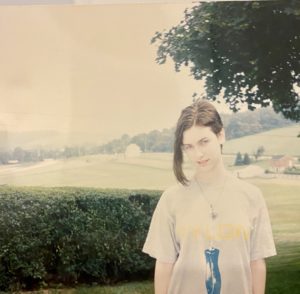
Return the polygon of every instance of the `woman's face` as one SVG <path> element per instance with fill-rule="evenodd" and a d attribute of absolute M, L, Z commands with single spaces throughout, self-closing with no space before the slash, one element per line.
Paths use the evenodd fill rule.
<path fill-rule="evenodd" d="M 221 150 L 220 145 L 224 143 L 225 139 L 224 132 L 223 130 L 217 135 L 212 131 L 210 127 L 198 126 L 194 126 L 184 131 L 183 136 L 183 140 L 182 149 L 186 154 L 189 159 L 196 167 L 196 171 L 200 173 L 205 172 L 211 171 L 222 166 L 222 161 Z"/>

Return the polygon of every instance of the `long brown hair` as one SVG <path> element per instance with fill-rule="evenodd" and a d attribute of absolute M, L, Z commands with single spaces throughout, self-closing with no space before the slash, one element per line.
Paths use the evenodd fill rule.
<path fill-rule="evenodd" d="M 189 106 L 183 109 L 179 118 L 177 122 L 175 133 L 174 150 L 173 159 L 173 169 L 175 176 L 180 183 L 186 186 L 189 182 L 183 172 L 182 166 L 183 162 L 183 154 L 182 150 L 183 134 L 186 130 L 190 129 L 193 126 L 199 126 L 210 127 L 212 131 L 217 135 L 220 133 L 223 128 L 223 124 L 219 114 L 214 106 L 206 100 L 202 99 L 198 99 L 193 103 Z"/>

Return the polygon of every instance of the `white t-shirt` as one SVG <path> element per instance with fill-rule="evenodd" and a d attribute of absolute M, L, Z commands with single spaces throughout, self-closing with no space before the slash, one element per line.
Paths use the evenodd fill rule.
<path fill-rule="evenodd" d="M 144 252 L 160 261 L 165 262 L 175 263 L 173 270 L 168 292 L 170 294 L 252 294 L 250 261 L 276 255 L 275 247 L 267 208 L 263 196 L 258 188 L 232 176 L 228 176 L 224 188 L 216 204 L 215 209 L 218 215 L 216 219 L 211 218 L 209 204 L 195 180 L 191 180 L 188 186 L 178 184 L 166 190 L 161 197 L 154 212 L 146 241 L 143 248 Z"/>

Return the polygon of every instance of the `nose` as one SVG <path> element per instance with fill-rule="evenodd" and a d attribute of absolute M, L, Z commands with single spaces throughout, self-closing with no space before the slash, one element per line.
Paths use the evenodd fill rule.
<path fill-rule="evenodd" d="M 198 145 L 195 149 L 195 154 L 197 159 L 201 159 L 203 157 L 204 153 L 201 147 L 199 146 Z"/>

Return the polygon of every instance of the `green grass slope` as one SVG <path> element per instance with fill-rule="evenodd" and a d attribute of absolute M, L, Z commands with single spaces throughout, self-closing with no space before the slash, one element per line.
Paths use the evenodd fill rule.
<path fill-rule="evenodd" d="M 256 151 L 259 146 L 264 146 L 266 155 L 287 155 L 300 156 L 300 138 L 297 137 L 300 131 L 300 125 L 295 125 L 288 127 L 275 129 L 265 132 L 259 133 L 254 135 L 246 136 L 241 138 L 229 140 L 230 141 L 225 142 L 223 152 L 231 154 L 239 152 L 252 154 Z"/>

